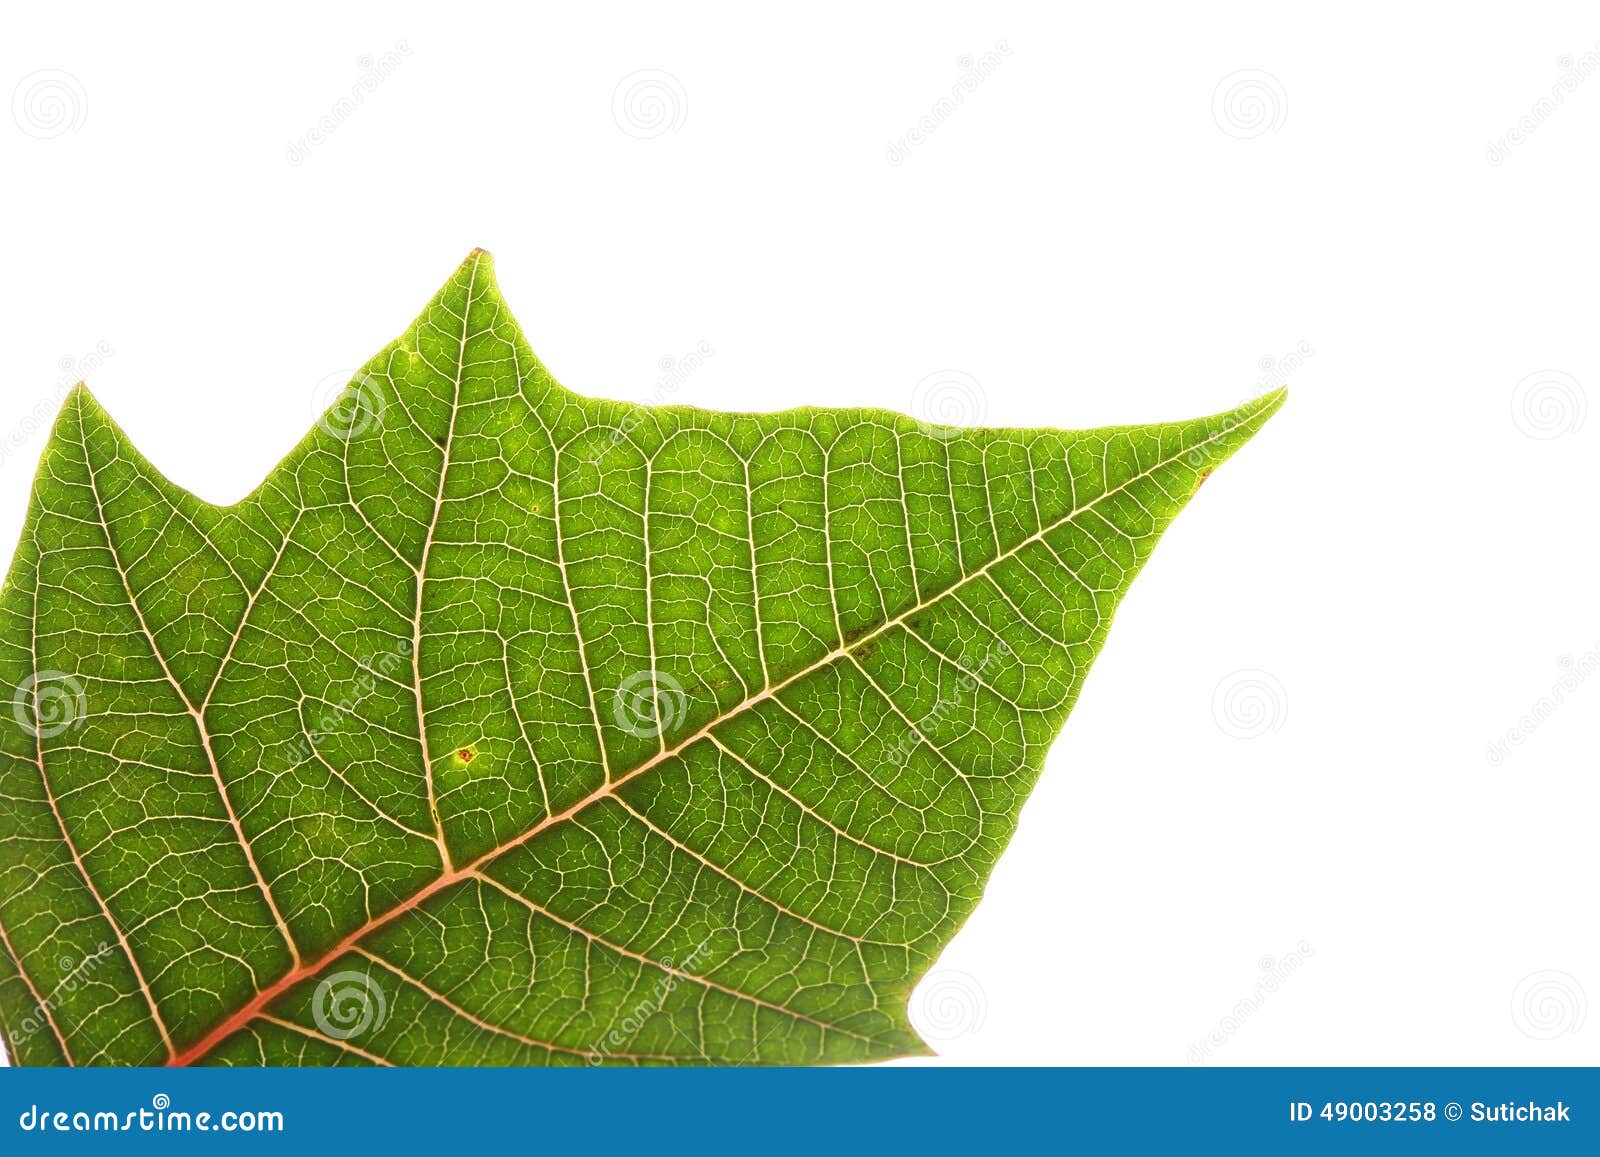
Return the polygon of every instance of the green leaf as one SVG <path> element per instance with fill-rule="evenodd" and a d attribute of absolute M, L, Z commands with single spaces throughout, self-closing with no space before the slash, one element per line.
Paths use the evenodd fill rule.
<path fill-rule="evenodd" d="M 809 1063 L 869 1061 L 926 1051 L 906 1017 L 909 993 L 974 907 L 1125 592 L 1164 529 L 1204 479 L 1279 407 L 1282 391 L 1210 419 L 1082 432 L 939 429 L 881 411 L 805 409 L 758 416 L 583 399 L 558 386 L 529 348 L 475 252 L 409 330 L 367 365 L 319 425 L 245 502 L 219 509 L 160 477 L 81 386 L 67 402 L 47 446 L 19 551 L 0 599 L 0 686 L 16 689 L 0 733 L 0 1024 L 18 1064 L 280 1064 Z"/>

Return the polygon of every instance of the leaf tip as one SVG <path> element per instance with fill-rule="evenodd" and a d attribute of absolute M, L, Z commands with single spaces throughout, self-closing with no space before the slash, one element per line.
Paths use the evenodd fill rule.
<path fill-rule="evenodd" d="M 84 381 L 79 380 L 66 395 L 63 402 L 62 411 L 80 411 L 86 403 L 91 407 L 98 408 L 98 403 L 93 393 Z"/>
<path fill-rule="evenodd" d="M 1261 428 L 1282 406 L 1287 396 L 1287 387 L 1280 387 L 1232 409 L 1192 423 L 1181 424 L 1188 447 L 1185 461 L 1196 473 L 1191 494 L 1205 481 L 1214 468 L 1229 458 L 1255 435 Z"/>
<path fill-rule="evenodd" d="M 460 264 L 440 294 L 451 292 L 451 286 L 457 287 L 474 284 L 495 285 L 495 265 L 493 255 L 487 250 L 481 247 L 474 247 Z"/>
<path fill-rule="evenodd" d="M 1289 390 L 1287 385 L 1283 385 L 1258 398 L 1254 404 L 1259 406 L 1269 414 L 1275 411 L 1283 405 L 1287 398 Z"/>
<path fill-rule="evenodd" d="M 1225 417 L 1233 420 L 1236 425 L 1250 434 L 1254 433 L 1284 405 L 1288 395 L 1288 387 L 1284 385 L 1241 405 Z"/>
<path fill-rule="evenodd" d="M 474 247 L 459 264 L 439 292 L 439 297 L 452 292 L 452 288 L 459 292 L 460 287 L 482 280 L 491 283 L 494 278 L 494 256 L 487 250 L 481 247 Z"/>

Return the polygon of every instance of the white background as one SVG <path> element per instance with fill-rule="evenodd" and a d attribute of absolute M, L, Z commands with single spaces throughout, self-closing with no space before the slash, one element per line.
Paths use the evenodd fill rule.
<path fill-rule="evenodd" d="M 970 374 L 969 421 L 1070 427 L 1176 419 L 1217 411 L 1288 381 L 1288 406 L 1198 494 L 1136 584 L 982 905 L 915 1004 L 945 1063 L 1595 1063 L 1600 1057 L 1597 804 L 1600 663 L 1600 416 L 1584 417 L 1600 378 L 1600 20 L 1591 4 L 1503 5 L 1499 16 L 1413 16 L 1381 4 L 1295 17 L 1279 5 L 1058 6 L 806 5 L 781 16 L 739 7 L 597 5 L 565 14 L 509 6 L 277 4 L 252 11 L 60 4 L 12 7 L 0 51 L 3 264 L 0 279 L 0 541 L 15 542 L 50 414 L 78 375 L 171 478 L 216 502 L 242 497 L 306 431 L 327 389 L 400 331 L 473 245 L 493 251 L 504 293 L 552 372 L 578 392 L 658 401 L 658 363 L 708 343 L 715 352 L 672 399 L 722 409 L 868 403 L 906 410 L 927 374 Z M 1001 41 L 1011 53 L 896 165 L 887 153 Z M 400 63 L 295 164 L 287 154 L 387 53 Z M 648 69 L 659 104 L 617 101 Z M 1521 739 L 1496 765 L 1486 752 L 1519 725 Z"/>

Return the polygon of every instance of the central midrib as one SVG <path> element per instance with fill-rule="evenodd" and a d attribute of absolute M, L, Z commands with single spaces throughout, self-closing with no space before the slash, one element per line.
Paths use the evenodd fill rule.
<path fill-rule="evenodd" d="M 548 816 L 513 840 L 490 850 L 464 866 L 448 870 L 406 900 L 355 929 L 316 960 L 295 966 L 197 1041 L 167 1062 L 171 1066 L 188 1066 L 210 1053 L 217 1045 L 256 1018 L 267 1005 L 299 983 L 312 977 L 372 934 L 441 893 L 482 873 L 492 862 L 534 839 L 541 833 L 615 794 L 619 788 L 702 740 L 716 728 L 895 627 L 1091 509 L 1186 454 L 1190 454 L 1233 432 L 1265 408 L 1259 404 L 1246 415 L 1235 410 L 1237 421 L 1159 461 L 1043 527 L 937 593 L 914 604 L 859 637 L 837 647 L 778 682 L 749 697 L 712 720 L 674 746 L 664 750 L 623 775 L 608 782 L 561 813 Z"/>
<path fill-rule="evenodd" d="M 419 742 L 428 806 L 436 837 L 436 845 L 446 874 L 453 870 L 453 860 L 445 835 L 435 787 L 433 761 L 429 744 L 421 662 L 425 594 L 429 563 L 444 504 L 460 406 L 461 385 L 466 373 L 466 352 L 479 260 L 473 262 L 462 313 L 457 363 L 448 425 L 443 445 L 438 481 L 431 518 L 427 527 L 416 574 L 413 636 L 411 654 L 416 704 Z"/>

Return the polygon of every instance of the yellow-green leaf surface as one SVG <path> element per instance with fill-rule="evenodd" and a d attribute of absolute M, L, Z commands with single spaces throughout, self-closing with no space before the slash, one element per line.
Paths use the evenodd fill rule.
<path fill-rule="evenodd" d="M 68 400 L 46 448 L 23 538 L 0 600 L 0 685 L 15 692 L 0 726 L 0 1023 L 17 1064 L 797 1064 L 870 1061 L 926 1051 L 906 1018 L 910 991 L 975 906 L 1125 592 L 1164 529 L 1214 466 L 1245 442 L 1282 402 L 1281 391 L 1210 419 L 1083 432 L 939 429 L 882 411 L 805 409 L 758 416 L 588 400 L 554 382 L 524 340 L 480 251 L 468 259 L 407 332 L 366 366 L 331 412 L 248 500 L 219 509 L 166 482 L 81 386 Z"/>

